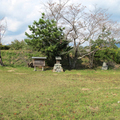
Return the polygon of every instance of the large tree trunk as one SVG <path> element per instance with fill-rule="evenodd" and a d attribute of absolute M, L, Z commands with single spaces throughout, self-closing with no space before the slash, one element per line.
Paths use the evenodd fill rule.
<path fill-rule="evenodd" d="M 77 57 L 74 57 L 73 62 L 71 67 L 73 70 L 76 66 L 77 61 Z"/>
<path fill-rule="evenodd" d="M 75 52 L 75 56 L 74 56 L 70 67 L 72 68 L 70 69 L 75 69 L 78 58 L 78 50 L 76 48 Z"/>
<path fill-rule="evenodd" d="M 74 69 L 76 66 L 77 60 L 78 59 L 74 57 L 73 59 L 69 57 L 69 61 L 68 59 L 70 69 Z"/>
<path fill-rule="evenodd" d="M 94 66 L 94 54 L 96 53 L 93 53 L 89 55 L 89 67 L 91 70 Z"/>
<path fill-rule="evenodd" d="M 91 54 L 89 57 L 89 68 L 92 69 L 93 67 L 93 60 Z"/>

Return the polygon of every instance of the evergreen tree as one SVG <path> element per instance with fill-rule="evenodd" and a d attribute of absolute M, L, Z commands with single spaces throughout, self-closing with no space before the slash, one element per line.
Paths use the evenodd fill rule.
<path fill-rule="evenodd" d="M 38 22 L 36 21 L 33 22 L 33 25 L 30 25 L 28 26 L 30 31 L 31 31 L 31 34 L 28 34 L 26 31 L 25 34 L 28 38 L 29 39 L 25 39 L 25 42 L 30 46 L 34 49 L 32 50 L 41 51 L 46 57 L 47 55 L 47 64 L 51 66 L 53 66 L 53 65 L 55 61 L 55 56 L 59 56 L 62 54 L 60 53 L 66 52 L 72 48 L 69 45 L 68 47 L 69 42 L 65 40 L 64 39 L 64 34 L 63 32 L 64 28 L 58 28 L 55 21 L 53 20 L 46 19 L 44 18 L 44 14 L 42 14 L 42 18 L 40 18 Z"/>

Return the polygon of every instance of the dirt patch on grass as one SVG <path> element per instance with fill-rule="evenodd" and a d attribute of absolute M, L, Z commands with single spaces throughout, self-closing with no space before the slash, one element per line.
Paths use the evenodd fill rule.
<path fill-rule="evenodd" d="M 81 74 L 79 73 L 76 74 L 79 76 L 81 76 Z"/>
<path fill-rule="evenodd" d="M 108 90 L 113 89 L 120 89 L 120 87 L 112 87 L 108 88 L 103 88 L 106 89 L 110 89 Z"/>
<path fill-rule="evenodd" d="M 91 89 L 87 88 L 82 88 L 83 91 L 89 91 Z"/>
<path fill-rule="evenodd" d="M 99 107 L 98 106 L 96 107 L 91 107 L 90 105 L 89 109 L 93 112 L 95 112 L 99 111 Z"/>
<path fill-rule="evenodd" d="M 8 72 L 14 72 L 16 70 L 8 70 Z"/>
<path fill-rule="evenodd" d="M 21 75 L 24 74 L 28 74 L 26 73 L 14 73 L 17 74 Z"/>
<path fill-rule="evenodd" d="M 10 67 L 6 67 L 6 69 L 12 69 Z"/>
<path fill-rule="evenodd" d="M 54 74 L 52 75 L 57 76 L 59 74 Z"/>
<path fill-rule="evenodd" d="M 118 103 L 113 103 L 112 106 L 114 107 L 118 106 Z"/>
<path fill-rule="evenodd" d="M 14 73 L 20 75 L 24 75 L 28 73 Z"/>

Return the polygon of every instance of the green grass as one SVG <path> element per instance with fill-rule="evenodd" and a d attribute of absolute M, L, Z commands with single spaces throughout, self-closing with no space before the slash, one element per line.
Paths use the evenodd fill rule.
<path fill-rule="evenodd" d="M 33 68 L 17 67 L 0 67 L 0 120 L 57 120 L 120 120 L 120 103 L 117 102 L 120 101 L 120 70 L 110 70 L 106 71 L 98 70 L 76 70 L 66 71 L 62 73 L 53 73 L 52 70 L 40 71 L 33 72 Z"/>

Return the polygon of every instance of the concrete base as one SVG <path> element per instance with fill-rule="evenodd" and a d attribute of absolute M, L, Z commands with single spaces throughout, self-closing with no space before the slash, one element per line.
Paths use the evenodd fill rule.
<path fill-rule="evenodd" d="M 62 68 L 61 64 L 57 64 L 59 63 L 55 64 L 53 68 L 53 72 L 63 72 L 63 68 Z"/>
<path fill-rule="evenodd" d="M 103 62 L 102 70 L 107 70 L 108 68 L 108 64 L 107 66 L 106 62 Z"/>

